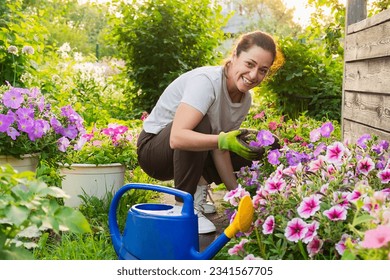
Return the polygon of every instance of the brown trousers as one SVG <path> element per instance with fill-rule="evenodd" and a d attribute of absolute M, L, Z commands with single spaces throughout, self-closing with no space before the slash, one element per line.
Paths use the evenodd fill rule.
<path fill-rule="evenodd" d="M 222 183 L 221 179 L 214 164 L 210 151 L 196 151 L 174 150 L 170 148 L 169 142 L 172 123 L 165 127 L 162 131 L 157 134 L 146 133 L 144 130 L 140 133 L 137 143 L 137 147 L 138 161 L 141 168 L 151 177 L 161 181 L 174 180 L 175 188 L 185 191 L 193 195 L 196 191 L 197 185 L 202 175 L 209 184 L 213 183 L 218 184 Z M 231 157 L 234 171 L 238 171 L 242 167 L 251 165 L 251 162 L 231 152 Z M 194 130 L 201 133 L 211 134 L 211 125 L 206 115 Z"/>

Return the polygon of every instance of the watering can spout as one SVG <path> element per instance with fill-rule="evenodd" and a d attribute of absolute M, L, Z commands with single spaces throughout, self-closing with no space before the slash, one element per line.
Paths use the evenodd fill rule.
<path fill-rule="evenodd" d="M 251 198 L 248 196 L 244 196 L 241 200 L 235 217 L 233 221 L 216 240 L 209 245 L 204 251 L 200 253 L 194 250 L 193 250 L 192 254 L 194 259 L 205 260 L 213 258 L 230 240 L 232 238 L 239 232 L 244 232 L 248 231 L 253 219 L 254 210 Z"/>

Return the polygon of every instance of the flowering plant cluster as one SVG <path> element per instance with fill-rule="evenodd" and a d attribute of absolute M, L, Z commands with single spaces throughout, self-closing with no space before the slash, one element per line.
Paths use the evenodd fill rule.
<path fill-rule="evenodd" d="M 232 258 L 244 258 L 249 255 L 266 259 L 338 259 L 342 258 L 377 259 L 390 259 L 390 173 L 389 142 L 379 141 L 377 137 L 365 134 L 355 143 L 335 141 L 328 143 L 334 129 L 332 123 L 328 122 L 310 132 L 310 143 L 300 146 L 300 150 L 292 149 L 289 145 L 285 145 L 280 149 L 270 150 L 263 162 L 253 162 L 252 166 L 243 168 L 238 174 L 238 188 L 226 194 L 225 198 L 230 208 L 226 209 L 233 218 L 240 198 L 250 193 L 255 209 L 255 218 L 250 230 L 236 239 L 235 244 L 228 252 Z M 260 138 L 257 145 L 263 145 L 264 137 Z M 263 168 L 267 165 L 274 168 Z M 262 135 L 269 135 L 266 131 Z"/>
<path fill-rule="evenodd" d="M 45 98 L 38 88 L 19 88 L 9 86 L 0 88 L 0 154 L 18 157 L 24 154 L 32 154 L 53 151 L 53 149 L 64 152 L 77 141 L 78 136 L 84 132 L 83 119 L 73 110 L 71 106 L 64 106 L 56 111 L 52 107 L 50 103 L 46 102 Z"/>
<path fill-rule="evenodd" d="M 95 126 L 89 131 L 81 136 L 74 150 L 70 151 L 67 155 L 66 162 L 70 164 L 76 163 L 91 164 L 97 164 L 95 165 L 118 163 L 125 165 L 129 169 L 133 169 L 137 163 L 136 146 L 135 142 L 137 137 L 135 131 L 130 130 L 128 126 L 115 123 L 111 123 L 106 126 L 107 127 L 99 128 Z"/>

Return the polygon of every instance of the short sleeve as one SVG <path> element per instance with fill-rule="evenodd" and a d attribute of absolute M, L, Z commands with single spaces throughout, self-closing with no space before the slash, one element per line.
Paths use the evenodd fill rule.
<path fill-rule="evenodd" d="M 205 75 L 199 74 L 190 79 L 186 84 L 184 90 L 183 96 L 181 101 L 193 107 L 198 110 L 204 115 L 208 112 L 209 109 L 212 105 L 216 97 L 215 90 L 212 83 L 209 78 Z"/>

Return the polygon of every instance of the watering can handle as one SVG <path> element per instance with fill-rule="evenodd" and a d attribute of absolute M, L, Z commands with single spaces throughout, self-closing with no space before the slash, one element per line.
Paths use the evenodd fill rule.
<path fill-rule="evenodd" d="M 174 188 L 148 184 L 135 183 L 131 183 L 125 185 L 116 192 L 111 203 L 109 211 L 109 226 L 113 239 L 113 243 L 121 243 L 122 238 L 119 229 L 117 219 L 117 210 L 120 200 L 124 193 L 131 189 L 139 189 L 155 191 L 170 194 L 182 198 L 183 200 L 182 216 L 189 215 L 191 216 L 194 215 L 193 203 L 193 199 L 192 195 L 188 193 Z"/>

